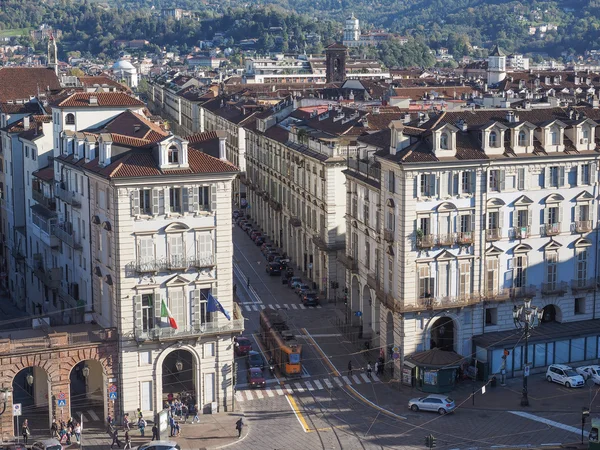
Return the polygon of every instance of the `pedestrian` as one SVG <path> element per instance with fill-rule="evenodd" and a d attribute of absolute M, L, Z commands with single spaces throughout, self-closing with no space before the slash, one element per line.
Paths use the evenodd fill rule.
<path fill-rule="evenodd" d="M 26 444 L 28 443 L 28 437 L 30 436 L 30 432 L 28 424 L 28 419 L 25 419 L 21 428 L 21 433 L 23 437 L 25 445 Z"/>
<path fill-rule="evenodd" d="M 131 439 L 129 435 L 129 431 L 125 431 L 125 437 L 124 435 L 125 444 L 124 449 L 131 449 Z"/>
<path fill-rule="evenodd" d="M 76 423 L 74 428 L 74 432 L 77 443 L 80 443 L 81 430 L 81 426 L 80 423 Z"/>
<path fill-rule="evenodd" d="M 138 426 L 141 436 L 144 437 L 145 435 L 145 428 L 147 424 L 143 418 L 144 417 L 140 418 L 138 422 Z"/>
<path fill-rule="evenodd" d="M 379 375 L 380 365 L 379 361 L 376 361 L 374 365 L 374 367 L 376 375 Z"/>
<path fill-rule="evenodd" d="M 180 436 L 181 430 L 180 424 L 177 420 L 177 422 L 175 422 L 175 436 L 178 437 Z"/>
<path fill-rule="evenodd" d="M 129 413 L 125 413 L 124 415 L 123 424 L 125 430 L 130 430 L 130 424 L 129 417 Z"/>
<path fill-rule="evenodd" d="M 158 432 L 158 428 L 155 422 L 152 427 L 152 441 L 157 440 L 159 439 Z"/>
<path fill-rule="evenodd" d="M 141 408 L 137 408 L 137 417 L 139 422 L 139 419 L 143 418 L 143 414 L 141 410 Z"/>
<path fill-rule="evenodd" d="M 184 424 L 185 422 L 186 424 L 189 417 L 189 408 L 184 404 L 182 407 L 182 412 L 184 420 Z"/>
<path fill-rule="evenodd" d="M 240 438 L 242 433 L 243 426 L 244 426 L 243 420 L 240 416 L 240 418 L 236 423 L 236 429 L 238 432 L 238 438 Z"/>
<path fill-rule="evenodd" d="M 52 439 L 53 438 L 57 438 L 58 436 L 58 426 L 56 422 L 56 419 L 53 419 L 52 424 L 50 430 Z"/>
<path fill-rule="evenodd" d="M 192 423 L 200 423 L 198 412 L 198 406 L 196 403 L 194 406 L 194 414 L 195 412 L 194 419 L 193 417 Z"/>
<path fill-rule="evenodd" d="M 170 437 L 173 437 L 175 429 L 175 421 L 173 416 L 171 415 L 169 419 L 170 433 Z"/>
<path fill-rule="evenodd" d="M 120 450 L 121 446 L 121 442 L 118 437 L 118 431 L 119 430 L 115 429 L 112 435 L 112 440 L 111 447 L 109 448 L 113 449 L 113 446 L 116 445 Z"/>
<path fill-rule="evenodd" d="M 352 364 L 352 361 L 350 360 L 348 363 L 348 374 L 351 378 L 353 370 Z"/>
<path fill-rule="evenodd" d="M 370 362 L 368 362 L 367 365 L 367 375 L 370 379 L 371 378 L 372 372 L 372 368 Z"/>

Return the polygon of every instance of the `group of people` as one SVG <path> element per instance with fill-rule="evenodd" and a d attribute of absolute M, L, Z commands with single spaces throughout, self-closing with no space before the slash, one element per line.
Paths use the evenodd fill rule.
<path fill-rule="evenodd" d="M 375 374 L 378 376 L 382 376 L 384 371 L 385 363 L 383 357 L 379 357 L 377 361 L 375 362 L 374 366 Z M 366 374 L 370 379 L 372 377 L 373 367 L 370 361 L 368 361 L 365 370 Z M 352 360 L 349 360 L 348 365 L 348 375 L 352 377 L 354 368 L 353 370 Z"/>
<path fill-rule="evenodd" d="M 190 402 L 186 404 L 186 402 L 179 399 L 174 398 L 173 394 L 169 394 L 167 398 L 166 408 L 169 414 L 169 417 L 173 417 L 178 418 L 179 421 L 183 420 L 183 423 L 187 423 L 187 421 L 192 414 L 194 415 L 191 423 L 199 423 L 198 409 L 198 405 L 193 403 L 193 398 L 189 398 Z"/>
<path fill-rule="evenodd" d="M 72 437 L 75 437 L 76 442 L 80 444 L 81 436 L 81 427 L 80 422 L 75 421 L 71 416 L 67 422 L 63 421 L 58 422 L 54 418 L 50 429 L 51 437 L 59 440 L 62 444 L 71 445 L 72 441 Z"/>
<path fill-rule="evenodd" d="M 138 428 L 142 437 L 145 437 L 145 430 L 147 423 L 140 408 L 138 408 L 136 412 L 136 417 L 135 421 L 131 420 L 129 413 L 125 413 L 123 421 L 124 436 L 124 449 L 131 449 L 132 447 L 131 438 L 129 433 L 133 423 Z M 107 419 L 108 425 L 108 431 L 112 439 L 111 446 L 112 450 L 116 445 L 118 449 L 122 448 L 123 443 L 119 438 L 118 429 L 114 425 L 112 417 L 108 415 Z M 152 426 L 152 440 L 157 440 L 159 436 L 157 423 Z"/>

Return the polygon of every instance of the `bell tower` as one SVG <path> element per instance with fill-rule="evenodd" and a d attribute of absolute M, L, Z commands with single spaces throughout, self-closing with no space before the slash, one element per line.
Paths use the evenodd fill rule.
<path fill-rule="evenodd" d="M 53 69 L 57 76 L 58 74 L 58 67 L 57 46 L 56 41 L 52 33 L 51 33 L 48 40 L 47 57 L 47 62 L 48 68 Z"/>
<path fill-rule="evenodd" d="M 346 67 L 347 47 L 341 44 L 334 43 L 325 48 L 326 60 L 326 79 L 327 83 L 336 82 L 343 82 L 346 77 Z"/>
<path fill-rule="evenodd" d="M 492 86 L 498 84 L 506 78 L 506 54 L 500 49 L 498 45 L 495 45 L 488 57 L 488 61 L 487 80 L 489 85 Z"/>

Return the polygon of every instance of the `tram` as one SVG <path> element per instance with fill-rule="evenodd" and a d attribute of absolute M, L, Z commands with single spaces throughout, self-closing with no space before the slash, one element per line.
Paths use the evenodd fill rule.
<path fill-rule="evenodd" d="M 282 374 L 288 377 L 300 377 L 302 370 L 301 355 L 302 349 L 302 345 L 298 344 L 293 333 L 288 327 L 277 311 L 268 309 L 260 312 L 260 334 L 261 340 Z"/>

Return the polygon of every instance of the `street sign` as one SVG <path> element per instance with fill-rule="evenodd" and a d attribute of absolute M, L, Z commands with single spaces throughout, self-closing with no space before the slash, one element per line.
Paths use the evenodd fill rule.
<path fill-rule="evenodd" d="M 116 400 L 117 398 L 117 392 L 110 392 L 109 395 L 109 399 L 112 400 Z"/>
<path fill-rule="evenodd" d="M 392 349 L 393 353 L 399 353 L 399 348 L 398 346 L 394 346 Z"/>
<path fill-rule="evenodd" d="M 530 373 L 530 366 L 528 365 L 527 364 L 524 368 L 524 377 L 528 377 Z"/>
<path fill-rule="evenodd" d="M 66 407 L 66 399 L 57 399 L 57 406 L 61 408 L 64 407 Z"/>
<path fill-rule="evenodd" d="M 362 311 L 356 311 L 355 314 L 355 316 L 360 317 L 362 316 Z"/>
<path fill-rule="evenodd" d="M 13 416 L 21 416 L 22 414 L 22 404 L 20 403 L 15 403 L 17 404 L 13 404 Z"/>
<path fill-rule="evenodd" d="M 117 392 L 117 386 L 115 384 L 111 384 L 109 387 L 109 391 L 112 392 Z"/>
<path fill-rule="evenodd" d="M 400 354 L 396 352 L 395 351 L 392 356 L 394 360 L 396 360 L 400 358 Z"/>
<path fill-rule="evenodd" d="M 66 399 L 66 395 L 62 392 L 59 393 L 57 398 L 60 400 L 62 400 Z"/>

